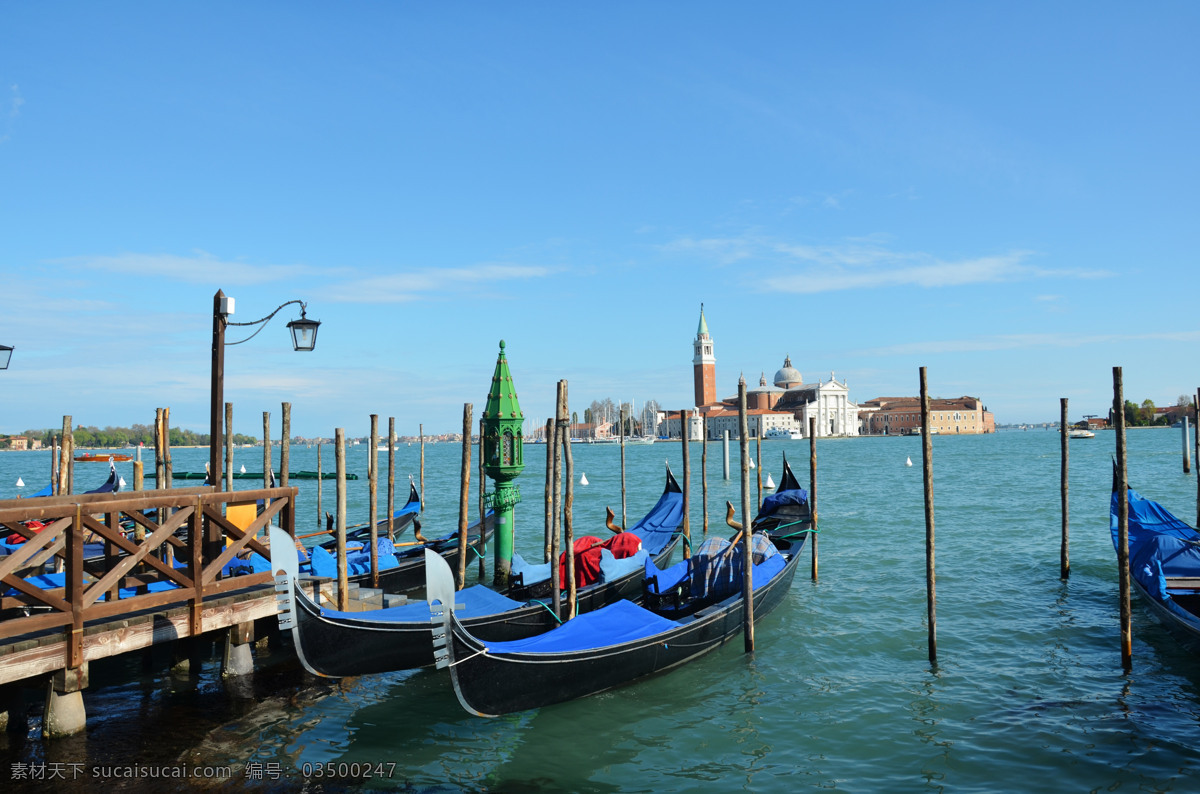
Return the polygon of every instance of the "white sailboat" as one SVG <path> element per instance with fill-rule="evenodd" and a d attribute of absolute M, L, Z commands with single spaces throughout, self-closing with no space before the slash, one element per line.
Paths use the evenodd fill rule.
<path fill-rule="evenodd" d="M 647 435 L 645 427 L 645 417 L 643 417 L 641 434 L 628 438 L 626 443 L 637 444 L 650 444 L 655 443 L 656 438 L 652 433 Z M 635 401 L 631 403 L 631 415 L 634 413 L 633 408 Z"/>

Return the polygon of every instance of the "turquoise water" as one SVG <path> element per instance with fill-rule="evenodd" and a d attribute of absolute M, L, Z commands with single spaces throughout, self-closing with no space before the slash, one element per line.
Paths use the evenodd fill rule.
<path fill-rule="evenodd" d="M 813 787 L 850 791 L 1196 791 L 1200 757 L 1200 660 L 1182 650 L 1135 601 L 1133 673 L 1121 670 L 1114 555 L 1107 527 L 1113 433 L 1071 442 L 1071 578 L 1060 581 L 1059 435 L 1051 431 L 934 438 L 939 666 L 932 671 L 926 655 L 923 497 L 919 438 L 868 438 L 819 441 L 820 578 L 812 583 L 806 560 L 785 604 L 758 626 L 756 654 L 746 656 L 738 642 L 672 673 L 585 700 L 494 720 L 471 717 L 460 708 L 443 673 L 422 670 L 330 683 L 302 677 L 287 663 L 262 668 L 252 686 L 228 692 L 212 669 L 192 683 L 129 660 L 93 668 L 87 735 L 43 744 L 33 718 L 27 734 L 0 739 L 0 763 L 112 763 L 132 759 L 229 767 L 240 787 L 248 764 L 262 764 L 264 789 L 298 787 L 305 764 L 368 764 L 385 775 L 365 780 L 364 787 L 425 790 L 588 791 L 790 790 Z M 1131 485 L 1191 522 L 1196 512 L 1196 476 L 1182 474 L 1178 430 L 1132 430 L 1129 435 Z M 576 534 L 601 534 L 605 504 L 620 512 L 620 448 L 575 445 L 575 472 L 590 482 L 575 489 Z M 679 444 L 626 447 L 629 522 L 649 509 L 661 491 L 664 459 L 682 482 Z M 426 446 L 426 528 L 432 532 L 456 523 L 461 446 Z M 544 446 L 528 446 L 517 518 L 518 550 L 533 558 L 541 553 Z M 34 490 L 45 484 L 49 453 L 0 453 L 0 495 L 8 496 L 18 475 Z M 721 444 L 708 444 L 710 525 L 723 534 L 724 500 L 740 505 L 738 482 L 721 480 Z M 808 442 L 771 440 L 763 443 L 761 468 L 779 481 L 781 454 L 786 451 L 801 482 L 808 482 Z M 317 529 L 316 483 L 301 481 L 298 532 Z M 419 472 L 419 448 L 398 448 L 398 502 L 406 495 L 406 475 Z M 692 528 L 700 527 L 700 444 L 692 443 Z M 366 518 L 366 479 L 348 485 L 350 520 Z M 77 491 L 100 484 L 108 467 L 77 466 Z M 201 470 L 207 450 L 176 450 L 176 469 Z M 315 469 L 315 450 L 292 449 L 292 470 Z M 367 450 L 348 450 L 348 467 L 365 477 Z M 234 464 L 260 470 L 262 450 L 249 449 Z M 333 486 L 326 482 L 323 508 L 333 507 Z M 343 776 L 325 790 L 353 783 Z M 736 477 L 739 452 L 729 452 Z"/>

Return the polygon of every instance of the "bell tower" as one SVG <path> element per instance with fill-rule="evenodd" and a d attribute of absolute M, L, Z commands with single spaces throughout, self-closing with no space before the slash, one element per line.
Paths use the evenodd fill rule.
<path fill-rule="evenodd" d="M 693 365 L 694 373 L 695 405 L 699 407 L 717 403 L 715 380 L 715 357 L 713 353 L 713 342 L 708 330 L 702 303 L 696 337 L 693 343 L 694 351 Z"/>

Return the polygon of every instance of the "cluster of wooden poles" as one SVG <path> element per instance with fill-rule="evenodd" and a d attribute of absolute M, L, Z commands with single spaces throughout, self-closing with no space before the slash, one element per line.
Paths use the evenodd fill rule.
<path fill-rule="evenodd" d="M 926 528 L 926 560 L 928 639 L 929 658 L 933 666 L 937 663 L 934 511 L 932 476 L 932 444 L 930 434 L 922 433 L 922 441 Z M 1132 666 L 1132 641 L 1130 583 L 1128 548 L 1128 500 L 1120 499 L 1118 513 L 1118 561 L 1122 662 L 1127 672 Z M 1061 468 L 1061 526 L 1060 576 L 1065 581 L 1070 575 L 1069 540 L 1069 449 L 1068 398 L 1060 398 Z M 1122 367 L 1113 367 L 1114 398 L 1112 412 L 1116 434 L 1116 493 L 1124 493 L 1127 488 L 1127 464 Z M 920 367 L 921 427 L 929 427 L 930 410 L 925 367 Z M 1188 420 L 1186 416 L 1182 422 L 1183 473 L 1188 474 L 1191 468 Z M 1200 402 L 1200 389 L 1198 389 L 1191 409 L 1199 432 L 1200 416 L 1196 413 Z M 1197 479 L 1197 526 L 1200 526 L 1200 475 Z M 1196 460 L 1200 466 L 1200 432 L 1195 435 Z"/>
<path fill-rule="evenodd" d="M 547 456 L 545 486 L 545 517 L 544 561 L 558 560 L 560 555 L 560 536 L 566 549 L 573 549 L 574 538 L 573 531 L 574 469 L 569 429 L 568 383 L 561 379 L 557 385 L 555 417 L 546 421 Z M 750 499 L 750 461 L 746 385 L 743 377 L 739 382 L 739 437 L 741 461 L 741 510 L 746 531 L 741 534 L 744 559 L 751 559 L 751 535 L 748 527 L 762 500 L 761 436 L 756 439 L 759 464 L 757 476 L 758 500 L 752 503 Z M 681 527 L 684 559 L 691 556 L 690 514 L 690 411 L 681 410 L 682 489 L 683 499 Z M 812 578 L 816 582 L 818 574 L 817 535 L 815 419 L 810 419 L 810 505 L 812 517 Z M 752 652 L 754 647 L 752 579 L 752 565 L 743 565 L 744 632 L 746 652 Z M 703 533 L 706 537 L 709 529 L 707 467 L 708 445 L 707 417 L 703 417 L 704 425 L 701 468 L 702 490 Z M 625 436 L 625 409 L 622 408 L 619 437 L 621 466 L 621 528 L 627 527 Z M 575 615 L 574 554 L 567 554 L 565 575 L 567 592 L 566 619 Z M 552 588 L 554 614 L 562 614 L 558 586 Z M 729 478 L 727 432 L 725 438 L 725 479 Z M 553 582 L 558 585 L 559 567 L 552 567 Z"/>

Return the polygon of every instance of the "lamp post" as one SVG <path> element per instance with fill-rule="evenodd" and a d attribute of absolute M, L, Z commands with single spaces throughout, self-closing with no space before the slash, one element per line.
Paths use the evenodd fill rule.
<path fill-rule="evenodd" d="M 500 340 L 500 350 L 482 421 L 481 453 L 486 474 L 495 481 L 495 492 L 489 496 L 495 515 L 495 530 L 493 586 L 500 592 L 505 592 L 509 582 L 514 544 L 513 509 L 520 500 L 520 494 L 514 481 L 523 470 L 523 417 L 504 350 L 505 342 Z"/>
<path fill-rule="evenodd" d="M 0 345 L 0 370 L 3 370 L 7 369 L 14 349 L 13 347 L 5 345 Z"/>
<path fill-rule="evenodd" d="M 319 321 L 308 319 L 305 314 L 306 303 L 298 300 L 287 301 L 261 320 L 243 323 L 229 322 L 228 317 L 234 313 L 234 300 L 218 290 L 214 297 L 210 421 L 210 451 L 208 481 L 221 491 L 221 460 L 220 456 L 223 439 L 222 425 L 224 365 L 225 331 L 227 326 L 263 326 L 283 308 L 292 304 L 300 304 L 302 317 L 287 324 L 293 340 L 294 351 L 310 351 L 314 350 Z M 256 331 L 247 338 L 230 344 L 240 344 L 254 337 L 260 331 Z M 264 444 L 269 444 L 269 439 L 264 439 Z"/>

